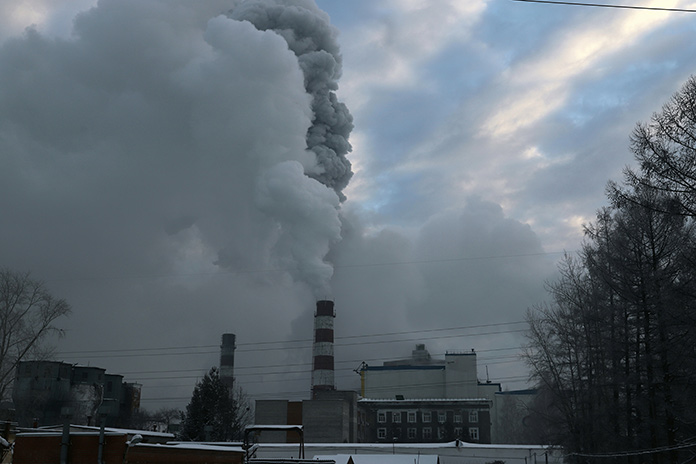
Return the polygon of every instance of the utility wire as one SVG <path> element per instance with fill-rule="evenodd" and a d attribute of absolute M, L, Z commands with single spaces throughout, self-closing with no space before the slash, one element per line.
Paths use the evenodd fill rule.
<path fill-rule="evenodd" d="M 560 1 L 544 0 L 513 0 L 513 1 L 529 3 L 552 4 L 556 5 L 573 6 L 598 7 L 607 8 L 623 9 L 642 10 L 677 12 L 696 12 L 696 9 L 669 8 L 665 7 L 652 7 L 633 5 L 600 4 L 591 3 Z"/>
<path fill-rule="evenodd" d="M 347 343 L 335 343 L 335 347 L 342 347 L 362 345 L 374 345 L 394 343 L 401 343 L 407 341 L 416 341 L 423 340 L 424 338 L 441 340 L 446 339 L 468 337 L 476 337 L 524 332 L 528 330 L 524 328 L 518 329 L 489 332 L 479 332 L 472 334 L 461 334 L 432 337 L 423 337 L 403 339 L 372 341 L 367 341 Z M 110 354 L 80 354 L 79 357 L 92 359 L 97 358 L 123 358 L 146 357 L 181 356 L 190 356 L 212 354 L 220 353 L 218 349 L 209 351 L 185 352 L 149 353 L 132 353 Z M 243 350 L 249 352 L 286 351 L 300 349 L 311 349 L 310 345 L 293 347 L 266 348 L 251 350 Z M 67 353 L 59 353 L 58 354 L 64 355 Z M 127 352 L 132 350 L 123 350 Z M 86 351 L 85 353 L 91 353 Z"/>
<path fill-rule="evenodd" d="M 203 374 L 208 369 L 195 368 L 193 369 L 172 369 L 152 371 L 153 370 L 141 371 L 131 371 L 119 372 L 123 375 L 154 374 L 189 373 L 195 372 Z M 248 375 L 246 374 L 238 374 L 239 370 L 260 369 L 268 369 L 307 366 L 312 366 L 311 362 L 299 363 L 267 365 L 241 366 L 235 365 L 235 375 Z M 366 358 L 346 360 L 336 360 L 334 364 L 350 364 L 352 371 L 356 363 L 378 361 L 376 362 L 385 361 L 383 356 L 378 358 Z M 513 347 L 499 348 L 476 350 L 476 354 L 505 351 L 520 350 L 518 345 Z M 507 356 L 489 357 L 491 358 L 484 357 L 478 360 L 481 361 L 494 360 L 514 357 L 516 355 L 505 355 Z M 442 356 L 447 353 L 431 353 L 432 356 Z M 249 373 L 253 374 L 259 375 L 259 373 Z"/>
<path fill-rule="evenodd" d="M 346 336 L 340 336 L 335 338 L 336 341 L 374 337 L 393 336 L 397 336 L 460 330 L 469 330 L 483 328 L 526 324 L 526 321 L 514 321 L 508 322 L 442 328 L 424 329 L 396 332 L 389 332 L 370 334 Z M 178 346 L 147 348 L 113 349 L 107 350 L 88 350 L 62 351 L 55 354 L 57 355 L 76 355 L 88 353 L 91 355 L 113 353 L 135 352 L 181 350 L 196 349 L 219 349 L 220 345 L 192 345 L 188 346 Z M 298 339 L 300 340 L 280 341 L 271 341 L 240 343 L 236 345 L 239 347 L 250 347 L 262 345 L 266 345 L 290 343 L 312 343 L 314 339 Z M 238 349 L 234 352 L 250 352 L 276 350 L 284 350 L 302 348 L 307 347 L 297 347 L 293 348 L 285 347 L 266 349 Z M 189 354 L 209 354 L 218 351 L 203 351 Z M 349 346 L 352 344 L 343 344 L 337 343 L 336 346 Z M 473 336 L 479 334 L 465 335 L 460 336 Z M 369 342 L 361 342 L 360 344 L 371 343 Z M 507 333 L 507 331 L 503 331 L 498 333 Z M 174 353 L 177 354 L 188 354 L 186 353 Z M 447 338 L 445 337 L 435 337 L 438 338 Z"/>

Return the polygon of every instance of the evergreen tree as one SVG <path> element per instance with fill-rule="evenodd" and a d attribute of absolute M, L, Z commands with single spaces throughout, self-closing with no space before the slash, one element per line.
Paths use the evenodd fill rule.
<path fill-rule="evenodd" d="M 237 402 L 230 392 L 227 386 L 221 381 L 218 368 L 213 367 L 195 387 L 189 404 L 187 405 L 181 434 L 182 440 L 195 441 L 228 441 L 239 438 L 241 431 L 241 427 L 238 416 L 239 409 Z"/>

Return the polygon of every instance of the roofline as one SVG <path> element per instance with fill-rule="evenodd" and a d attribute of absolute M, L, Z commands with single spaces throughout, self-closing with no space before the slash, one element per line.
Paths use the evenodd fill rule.
<path fill-rule="evenodd" d="M 415 365 L 392 365 L 388 366 L 366 366 L 361 370 L 374 371 L 399 370 L 445 370 L 445 365 L 421 365 L 423 366 Z"/>
<path fill-rule="evenodd" d="M 439 403 L 454 402 L 482 402 L 491 403 L 492 401 L 486 398 L 450 398 L 452 399 L 444 398 L 419 398 L 398 400 L 394 399 L 360 398 L 357 402 L 374 403 L 392 403 L 396 404 L 415 403 L 431 403 L 435 402 Z"/>

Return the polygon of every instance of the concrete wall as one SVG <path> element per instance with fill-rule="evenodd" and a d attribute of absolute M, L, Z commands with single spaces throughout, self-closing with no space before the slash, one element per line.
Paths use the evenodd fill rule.
<path fill-rule="evenodd" d="M 407 399 L 438 398 L 445 398 L 445 366 L 390 366 L 388 367 L 370 367 L 363 371 L 365 388 L 363 397 L 374 399 L 395 399 L 398 394 Z"/>
<path fill-rule="evenodd" d="M 455 398 L 459 399 L 468 398 L 480 398 L 478 390 L 477 367 L 477 360 L 475 352 L 465 352 L 463 353 L 447 353 L 445 359 L 445 393 L 443 398 Z"/>
<path fill-rule="evenodd" d="M 297 425 L 295 424 L 288 424 L 288 408 L 289 402 L 286 400 L 257 400 L 255 403 L 255 425 Z M 282 443 L 286 442 L 286 432 L 274 431 L 264 431 L 256 437 L 259 443 Z"/>
<path fill-rule="evenodd" d="M 350 409 L 347 402 L 340 400 L 311 400 L 303 401 L 303 410 L 305 441 L 309 443 L 346 443 L 350 442 Z"/>

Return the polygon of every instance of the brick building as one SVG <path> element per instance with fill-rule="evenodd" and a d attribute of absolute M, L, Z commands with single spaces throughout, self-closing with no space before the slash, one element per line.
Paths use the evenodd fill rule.
<path fill-rule="evenodd" d="M 424 443 L 449 442 L 457 439 L 468 442 L 479 443 L 491 443 L 491 434 L 490 401 L 485 399 L 465 399 L 387 400 L 361 399 L 358 403 L 359 414 L 358 433 L 361 442 L 374 443 Z"/>

